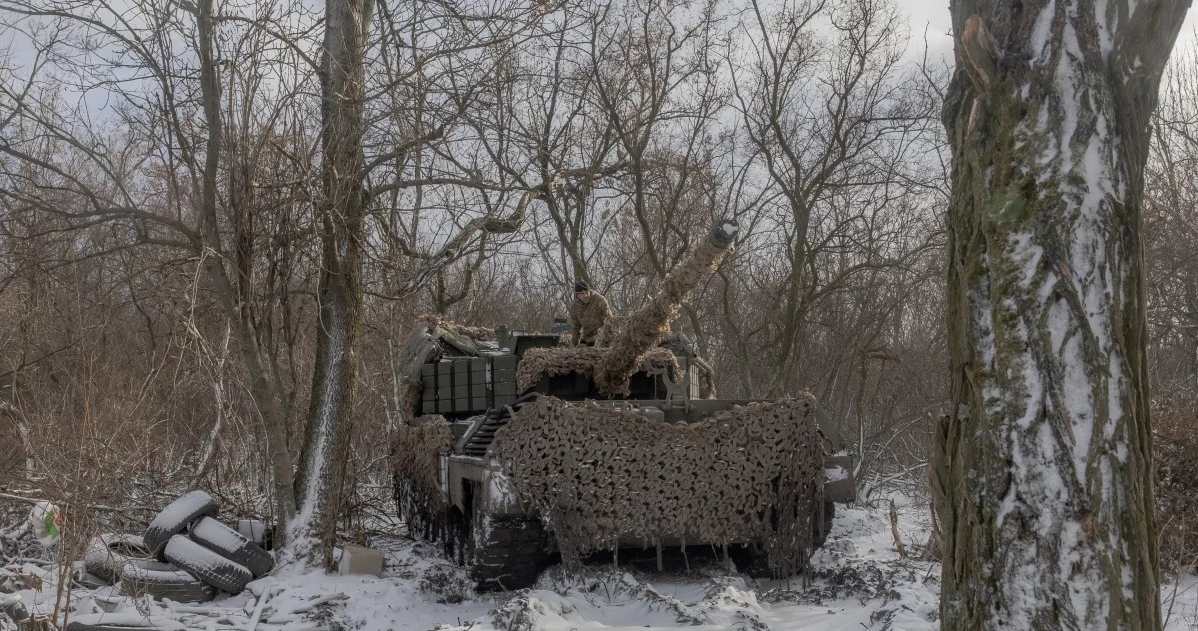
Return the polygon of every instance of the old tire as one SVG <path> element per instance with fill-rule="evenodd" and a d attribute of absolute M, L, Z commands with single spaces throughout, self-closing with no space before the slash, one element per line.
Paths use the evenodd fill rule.
<path fill-rule="evenodd" d="M 124 613 L 108 613 L 106 614 L 94 614 L 71 617 L 66 626 L 65 631 L 129 631 L 133 630 L 152 631 L 185 631 L 186 627 L 182 623 L 169 618 L 154 616 L 147 617 L 137 613 L 132 614 Z"/>
<path fill-rule="evenodd" d="M 0 615 L 7 616 L 15 623 L 23 621 L 29 618 L 29 614 L 22 598 L 16 594 L 8 594 L 0 593 Z"/>
<path fill-rule="evenodd" d="M 173 565 L 161 564 L 171 569 L 157 570 L 140 568 L 133 565 L 126 565 L 120 577 L 120 588 L 123 595 L 136 597 L 145 595 L 158 600 L 167 599 L 178 602 L 207 602 L 216 598 L 217 589 L 198 580 L 190 574 Z"/>
<path fill-rule="evenodd" d="M 126 534 L 109 533 L 100 535 L 92 539 L 83 555 L 84 570 L 109 585 L 115 584 L 121 580 L 124 569 L 128 564 L 143 570 L 160 571 L 172 571 L 178 569 L 168 564 L 157 561 L 141 536 Z"/>
<path fill-rule="evenodd" d="M 477 591 L 508 591 L 531 586 L 536 580 L 548 557 L 547 550 L 548 537 L 540 520 L 526 517 L 501 517 L 474 520 L 471 533 L 470 576 L 476 583 Z"/>
<path fill-rule="evenodd" d="M 249 570 L 254 578 L 258 578 L 270 572 L 274 566 L 274 559 L 267 551 L 242 534 L 211 517 L 202 517 L 189 528 L 189 536 L 192 540 Z"/>
<path fill-rule="evenodd" d="M 215 517 L 219 510 L 219 505 L 210 495 L 203 491 L 196 490 L 179 497 L 160 512 L 149 525 L 144 536 L 144 543 L 159 560 L 167 560 L 164 556 L 164 548 L 172 537 L 182 532 L 195 521 L 202 517 Z"/>
<path fill-rule="evenodd" d="M 252 573 L 243 566 L 234 562 L 182 535 L 175 535 L 168 542 L 164 550 L 164 555 L 169 561 L 196 578 L 222 591 L 235 595 L 241 593 L 253 578 Z"/>

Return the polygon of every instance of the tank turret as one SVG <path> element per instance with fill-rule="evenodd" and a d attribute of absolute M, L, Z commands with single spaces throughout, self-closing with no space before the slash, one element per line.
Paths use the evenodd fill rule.
<path fill-rule="evenodd" d="M 640 358 L 651 349 L 657 346 L 662 336 L 668 333 L 669 326 L 700 281 L 714 271 L 732 248 L 739 229 L 737 223 L 730 219 L 721 219 L 714 223 L 707 238 L 695 250 L 692 254 L 672 270 L 663 281 L 661 289 L 643 306 L 623 320 L 600 362 L 594 379 L 601 390 L 610 393 L 619 392 L 638 368 Z"/>

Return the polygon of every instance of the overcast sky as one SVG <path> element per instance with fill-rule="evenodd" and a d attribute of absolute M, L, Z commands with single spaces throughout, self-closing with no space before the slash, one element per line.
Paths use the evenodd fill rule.
<path fill-rule="evenodd" d="M 922 54 L 923 48 L 922 39 L 926 27 L 928 44 L 931 51 L 951 55 L 952 43 L 949 33 L 951 23 L 947 0 L 896 0 L 901 9 L 909 14 L 912 40 L 908 50 L 909 54 Z M 1198 7 L 1189 10 L 1174 51 L 1174 55 L 1184 50 L 1192 50 L 1198 38 L 1195 34 L 1195 28 L 1198 24 Z"/>

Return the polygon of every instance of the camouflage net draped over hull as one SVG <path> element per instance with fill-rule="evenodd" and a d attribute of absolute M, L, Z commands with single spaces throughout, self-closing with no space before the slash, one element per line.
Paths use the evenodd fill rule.
<path fill-rule="evenodd" d="M 454 447 L 454 441 L 451 425 L 441 415 L 431 415 L 421 424 L 416 426 L 404 424 L 397 428 L 391 451 L 392 468 L 395 478 L 395 491 L 398 508 L 412 535 L 436 540 L 444 532 L 446 503 L 440 488 L 439 455 L 451 453 Z"/>
<path fill-rule="evenodd" d="M 591 403 L 571 404 L 544 395 L 534 404 L 524 406 L 497 435 L 488 453 L 497 460 L 516 491 L 535 506 L 557 538 L 565 562 L 574 563 L 588 552 L 615 548 L 619 540 L 633 538 L 648 546 L 666 539 L 720 545 L 751 542 L 764 545 L 771 567 L 781 575 L 802 570 L 812 550 L 813 521 L 823 506 L 823 444 L 813 414 L 813 397 L 750 405 L 723 412 L 696 423 L 678 424 L 651 421 L 633 412 L 604 409 Z"/>
<path fill-rule="evenodd" d="M 613 325 L 614 335 L 604 335 L 611 338 L 610 347 L 595 375 L 596 384 L 605 392 L 614 391 L 620 384 L 625 383 L 636 369 L 636 358 L 657 344 L 661 337 L 670 332 L 670 326 L 690 294 L 699 281 L 714 271 L 725 256 L 734 249 L 731 245 L 721 246 L 708 239 L 700 244 L 694 254 L 669 273 L 663 282 L 660 291 L 645 305 L 632 314 L 617 327 Z"/>
<path fill-rule="evenodd" d="M 573 373 L 595 376 L 608 349 L 583 346 L 572 347 L 534 348 L 525 352 L 517 368 L 517 389 L 519 393 L 526 393 L 536 386 L 543 375 L 555 376 Z M 634 365 L 649 371 L 668 369 L 672 379 L 680 379 L 681 369 L 674 354 L 666 348 L 652 348 L 639 357 Z M 619 396 L 628 394 L 630 373 L 621 383 L 600 385 L 600 391 L 612 396 Z"/>

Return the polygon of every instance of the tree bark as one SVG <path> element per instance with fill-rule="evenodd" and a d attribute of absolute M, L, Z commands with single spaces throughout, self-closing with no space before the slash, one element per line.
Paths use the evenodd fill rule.
<path fill-rule="evenodd" d="M 297 482 L 299 513 L 289 529 L 294 542 L 292 551 L 315 562 L 317 541 L 326 566 L 330 565 L 352 424 L 360 349 L 363 300 L 362 265 L 365 211 L 368 204 L 364 181 L 365 161 L 363 152 L 366 42 L 374 9 L 374 0 L 330 0 L 326 3 L 325 34 L 321 71 L 322 97 L 322 196 L 317 209 L 317 222 L 322 244 L 322 264 L 318 293 L 319 316 L 313 383 L 300 470 Z"/>
<path fill-rule="evenodd" d="M 1102 4 L 1079 0 L 953 0 L 952 5 L 957 70 L 945 101 L 944 118 L 953 152 L 948 312 L 953 408 L 939 431 L 939 463 L 934 476 L 945 543 L 941 608 L 943 629 L 1159 629 L 1161 625 L 1145 351 L 1145 304 L 1140 218 L 1150 114 L 1155 106 L 1161 74 L 1190 0 L 1110 0 Z"/>

